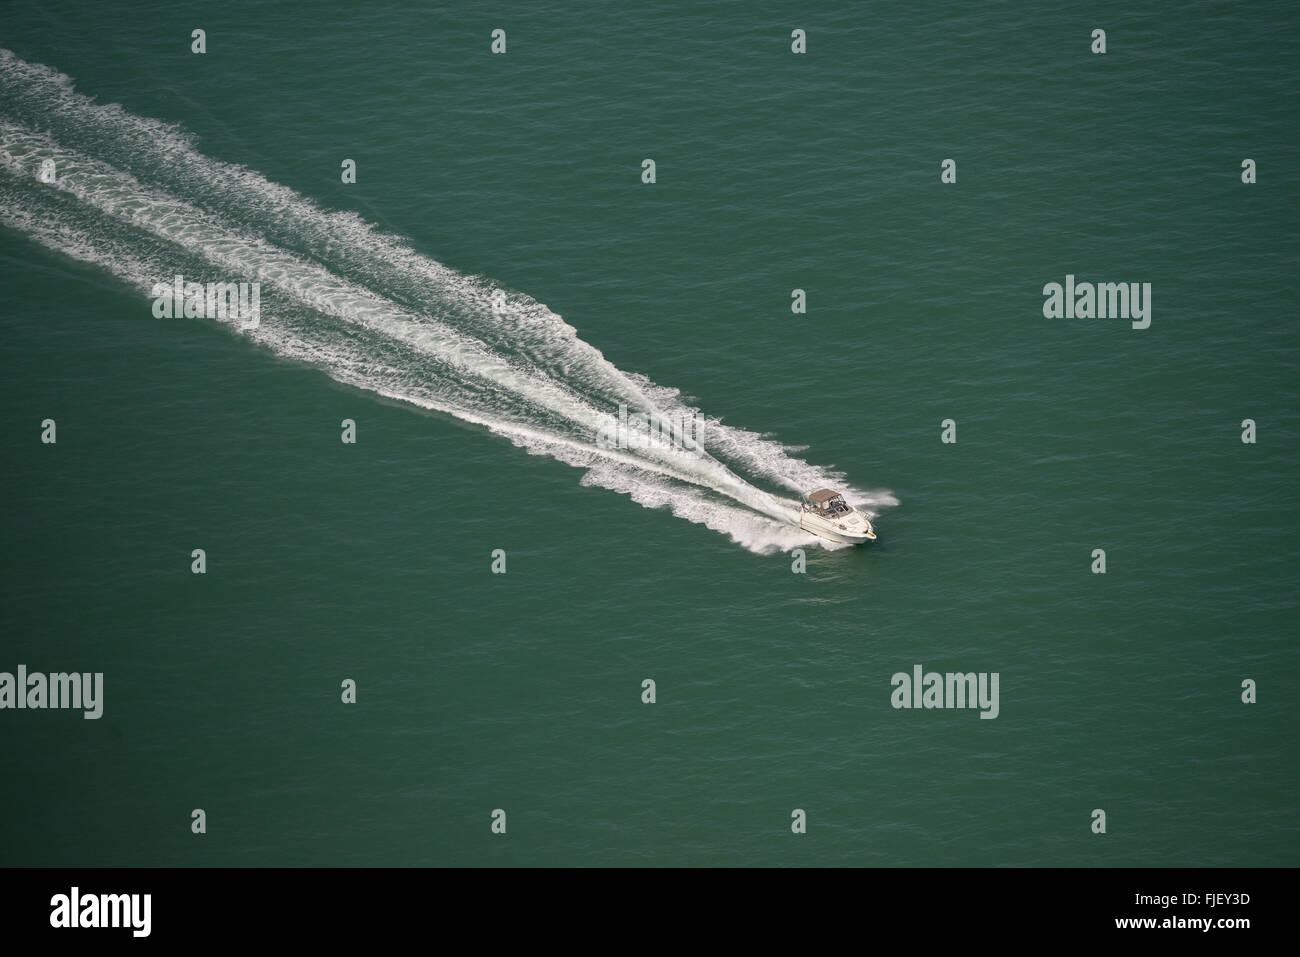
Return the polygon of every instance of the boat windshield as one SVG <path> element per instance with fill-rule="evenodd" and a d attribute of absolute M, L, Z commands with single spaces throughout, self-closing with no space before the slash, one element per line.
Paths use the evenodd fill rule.
<path fill-rule="evenodd" d="M 806 504 L 804 508 L 809 509 L 825 514 L 844 514 L 852 511 L 842 497 L 838 496 L 820 503 L 815 502 Z"/>

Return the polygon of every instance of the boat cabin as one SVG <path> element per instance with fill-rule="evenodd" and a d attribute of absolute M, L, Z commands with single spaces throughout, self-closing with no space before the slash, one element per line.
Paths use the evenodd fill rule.
<path fill-rule="evenodd" d="M 804 511 L 811 511 L 824 516 L 834 516 L 851 512 L 851 508 L 840 493 L 827 489 L 821 489 L 810 494 L 802 507 Z"/>

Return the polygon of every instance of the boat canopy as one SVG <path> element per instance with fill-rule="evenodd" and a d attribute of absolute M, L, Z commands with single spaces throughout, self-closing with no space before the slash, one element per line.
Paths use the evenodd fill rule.
<path fill-rule="evenodd" d="M 822 489 L 809 494 L 809 501 L 815 504 L 823 504 L 842 497 L 840 493 L 827 489 Z"/>

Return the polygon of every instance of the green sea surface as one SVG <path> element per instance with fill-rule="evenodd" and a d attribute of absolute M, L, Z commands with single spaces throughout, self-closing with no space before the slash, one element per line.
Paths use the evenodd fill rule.
<path fill-rule="evenodd" d="M 0 143 L 0 408 L 3 420 L 0 670 L 103 672 L 103 712 L 0 709 L 0 865 L 1293 866 L 1300 848 L 1295 727 L 1300 330 L 1296 327 L 1299 8 L 1293 4 L 725 4 L 17 3 L 0 20 Z M 675 390 L 702 414 L 731 480 L 593 458 L 568 404 L 615 412 L 618 392 Z M 212 320 L 154 319 L 148 290 L 176 272 L 202 281 L 263 279 L 265 327 L 255 336 Z M 875 519 L 878 542 L 828 550 L 752 501 L 795 502 L 812 478 L 842 487 Z M 1076 281 L 1151 283 L 1151 321 L 1043 317 L 1044 285 Z M 999 710 L 894 708 L 893 674 L 924 670 L 999 674 Z M 493 365 L 460 382 L 447 329 L 485 343 Z M 497 287 L 531 319 L 498 325 L 483 305 Z M 67 179 L 43 184 L 33 163 L 48 153 Z"/>

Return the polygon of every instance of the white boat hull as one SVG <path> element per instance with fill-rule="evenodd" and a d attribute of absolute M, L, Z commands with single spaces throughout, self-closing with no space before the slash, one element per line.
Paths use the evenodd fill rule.
<path fill-rule="evenodd" d="M 856 545 L 876 540 L 876 536 L 870 524 L 864 518 L 858 523 L 841 522 L 805 512 L 801 514 L 799 525 L 801 529 L 833 542 Z"/>

